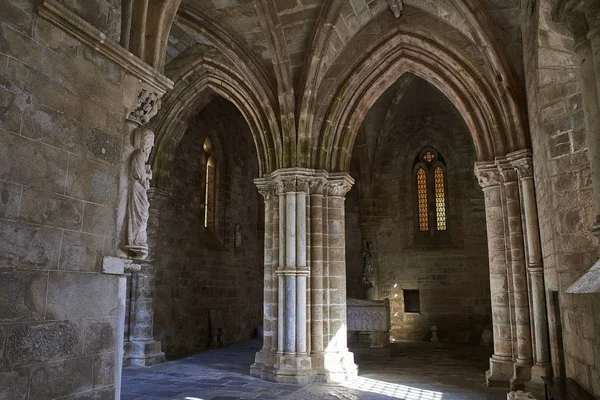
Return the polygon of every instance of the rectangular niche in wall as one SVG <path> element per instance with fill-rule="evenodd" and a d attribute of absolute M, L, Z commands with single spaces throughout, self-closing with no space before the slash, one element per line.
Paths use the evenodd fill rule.
<path fill-rule="evenodd" d="M 403 289 L 404 301 L 404 312 L 409 313 L 420 313 L 420 295 L 419 290 L 411 290 Z"/>

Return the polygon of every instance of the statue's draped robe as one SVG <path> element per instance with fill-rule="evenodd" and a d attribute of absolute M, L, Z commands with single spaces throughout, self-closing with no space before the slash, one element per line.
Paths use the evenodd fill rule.
<path fill-rule="evenodd" d="M 148 177 L 146 169 L 146 159 L 145 155 L 140 149 L 136 149 L 131 156 L 130 167 L 130 185 L 128 199 L 127 222 L 127 247 L 132 251 L 138 253 L 147 253 L 147 235 L 146 230 L 149 213 L 149 203 L 147 194 L 148 186 Z"/>

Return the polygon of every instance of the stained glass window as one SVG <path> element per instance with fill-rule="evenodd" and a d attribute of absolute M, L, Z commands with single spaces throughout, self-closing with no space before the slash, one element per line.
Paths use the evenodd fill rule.
<path fill-rule="evenodd" d="M 423 160 L 428 163 L 430 163 L 435 159 L 435 155 L 432 152 L 428 151 L 423 155 Z"/>
<path fill-rule="evenodd" d="M 437 223 L 437 229 L 441 231 L 445 231 L 447 227 L 446 220 L 446 204 L 445 195 L 444 176 L 444 172 L 441 167 L 437 167 L 434 172 L 435 188 L 435 200 Z"/>
<path fill-rule="evenodd" d="M 216 179 L 215 160 L 213 154 L 213 145 L 209 137 L 207 138 L 203 144 L 204 156 L 203 158 L 205 174 L 204 179 L 204 227 L 213 229 L 214 225 L 215 199 Z"/>
<path fill-rule="evenodd" d="M 419 224 L 419 230 L 423 232 L 429 230 L 428 217 L 427 184 L 427 176 L 426 172 L 423 168 L 419 168 L 417 172 L 417 178 L 418 200 Z"/>

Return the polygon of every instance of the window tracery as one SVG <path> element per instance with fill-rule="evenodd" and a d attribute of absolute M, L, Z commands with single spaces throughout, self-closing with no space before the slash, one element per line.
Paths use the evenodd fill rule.
<path fill-rule="evenodd" d="M 435 149 L 431 148 L 425 148 L 419 154 L 415 161 L 414 168 L 417 199 L 417 208 L 418 228 L 419 232 L 447 231 L 447 201 L 446 166 L 443 159 Z"/>

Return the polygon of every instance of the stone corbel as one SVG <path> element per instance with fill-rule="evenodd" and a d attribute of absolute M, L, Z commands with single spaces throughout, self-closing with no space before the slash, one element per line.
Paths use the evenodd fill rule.
<path fill-rule="evenodd" d="M 141 270 L 141 265 L 132 263 L 134 260 L 115 257 L 103 257 L 102 271 L 104 274 L 115 275 L 123 275 L 129 272 L 137 272 Z"/>
<path fill-rule="evenodd" d="M 397 19 L 401 17 L 403 12 L 404 5 L 403 0 L 388 0 L 389 7 L 392 12 Z"/>
<path fill-rule="evenodd" d="M 160 108 L 160 99 L 162 94 L 145 84 L 141 84 L 138 93 L 136 106 L 127 114 L 127 120 L 135 123 L 141 126 L 147 124 L 158 112 Z"/>

